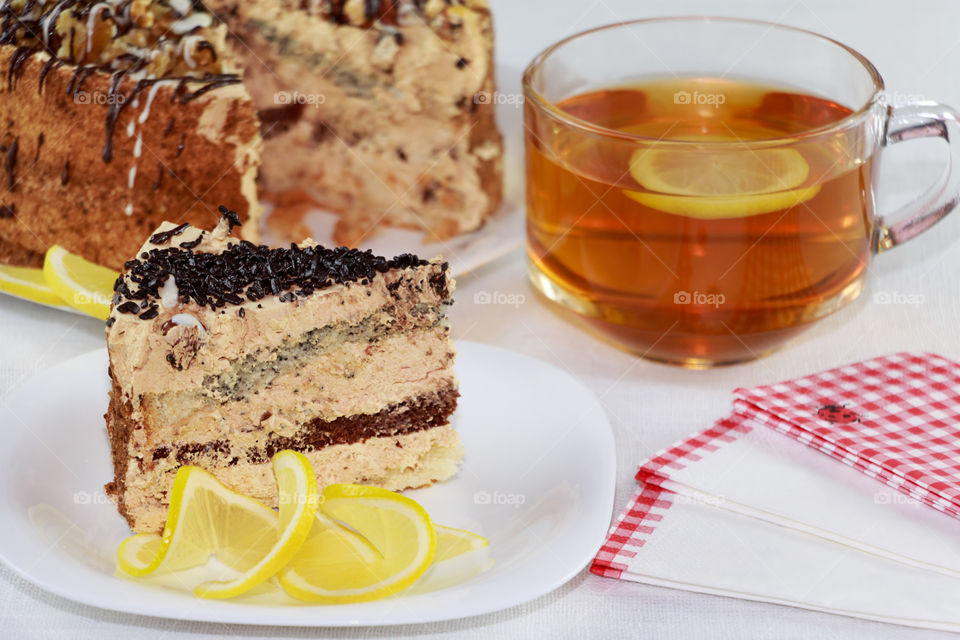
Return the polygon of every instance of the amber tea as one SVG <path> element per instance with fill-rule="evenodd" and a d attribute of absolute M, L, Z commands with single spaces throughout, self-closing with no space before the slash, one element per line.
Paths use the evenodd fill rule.
<path fill-rule="evenodd" d="M 871 146 L 849 137 L 858 134 L 829 128 L 852 112 L 843 104 L 783 88 L 715 78 L 680 78 L 593 90 L 556 102 L 568 122 L 549 117 L 528 104 L 526 112 L 528 248 L 534 282 L 546 295 L 581 313 L 597 329 L 644 356 L 698 367 L 746 360 L 765 353 L 810 322 L 858 296 L 869 256 L 873 221 Z"/>

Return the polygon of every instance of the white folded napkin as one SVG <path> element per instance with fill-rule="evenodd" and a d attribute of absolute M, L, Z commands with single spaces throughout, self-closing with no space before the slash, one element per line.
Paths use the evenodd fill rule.
<path fill-rule="evenodd" d="M 707 452 L 703 447 L 696 451 L 697 461 L 675 460 L 669 469 L 650 462 L 642 467 L 637 478 L 664 487 L 684 498 L 808 533 L 882 557 L 960 578 L 960 520 L 938 512 L 907 496 L 749 419 L 722 420 L 711 431 L 727 436 L 718 445 L 715 439 Z"/>
<path fill-rule="evenodd" d="M 685 590 L 798 607 L 842 615 L 916 627 L 960 632 L 960 579 L 870 555 L 844 545 L 677 496 L 659 487 L 643 484 L 636 497 L 644 496 L 638 506 L 625 513 L 625 521 L 633 521 L 626 542 L 612 554 L 609 541 L 591 569 L 600 575 Z M 648 511 L 644 502 L 655 504 Z"/>
<path fill-rule="evenodd" d="M 775 385 L 737 391 L 736 412 L 644 462 L 636 475 L 642 486 L 611 531 L 591 570 L 600 575 L 783 604 L 914 626 L 960 631 L 960 521 L 954 517 L 960 454 L 960 365 L 931 354 L 897 354 Z"/>

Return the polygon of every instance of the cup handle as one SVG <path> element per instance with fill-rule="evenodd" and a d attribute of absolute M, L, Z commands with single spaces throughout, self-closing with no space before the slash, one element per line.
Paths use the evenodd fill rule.
<path fill-rule="evenodd" d="M 929 228 L 945 217 L 960 203 L 960 155 L 960 113 L 948 106 L 936 103 L 920 103 L 897 108 L 888 107 L 884 140 L 884 146 L 918 138 L 939 137 L 946 142 L 950 150 L 950 155 L 944 171 L 935 183 L 913 201 L 887 216 L 880 219 L 876 234 L 875 247 L 877 252 L 885 251 L 911 239 Z"/>

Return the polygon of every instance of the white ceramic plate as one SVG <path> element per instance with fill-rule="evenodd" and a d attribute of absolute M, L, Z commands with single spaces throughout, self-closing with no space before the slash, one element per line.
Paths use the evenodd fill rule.
<path fill-rule="evenodd" d="M 183 592 L 137 583 L 114 575 L 115 549 L 130 531 L 101 488 L 113 476 L 103 418 L 107 403 L 107 358 L 105 350 L 91 352 L 40 374 L 0 401 L 0 421 L 5 435 L 0 455 L 0 558 L 17 573 L 48 591 L 92 606 L 145 615 L 226 623 L 307 626 L 379 625 L 435 621 L 481 614 L 520 604 L 557 588 L 582 570 L 602 543 L 612 514 L 615 474 L 614 444 L 610 426 L 596 397 L 572 377 L 545 363 L 503 349 L 460 341 L 456 369 L 461 382 L 461 402 L 453 421 L 468 452 L 459 475 L 448 483 L 407 493 L 424 505 L 436 522 L 481 533 L 489 539 L 494 565 L 489 571 L 468 581 L 440 591 L 349 605 L 288 606 L 201 600 Z"/>

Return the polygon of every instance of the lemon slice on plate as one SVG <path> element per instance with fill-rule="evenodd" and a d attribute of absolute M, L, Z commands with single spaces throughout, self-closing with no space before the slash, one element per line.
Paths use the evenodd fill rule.
<path fill-rule="evenodd" d="M 480 535 L 467 531 L 439 525 L 434 525 L 437 532 L 437 550 L 433 563 L 421 578 L 404 593 L 413 594 L 427 593 L 444 589 L 460 584 L 487 571 L 494 565 L 494 560 L 490 557 L 488 540 Z"/>
<path fill-rule="evenodd" d="M 809 200 L 819 193 L 820 185 L 801 187 L 809 176 L 809 164 L 797 150 L 786 148 L 762 149 L 751 151 L 740 149 L 694 150 L 638 149 L 630 158 L 630 175 L 648 191 L 624 190 L 625 195 L 649 207 L 669 213 L 703 219 L 718 219 L 752 216 L 788 208 Z"/>
<path fill-rule="evenodd" d="M 46 282 L 42 270 L 33 268 L 0 265 L 0 291 L 44 305 L 62 307 L 66 306 L 62 299 L 56 295 Z"/>
<path fill-rule="evenodd" d="M 339 603 L 374 600 L 399 592 L 417 581 L 429 567 L 434 558 L 437 545 L 437 534 L 426 511 L 413 500 L 393 492 L 375 487 L 342 484 L 327 486 L 321 494 L 321 513 L 336 522 L 321 521 L 321 535 L 311 536 L 298 553 L 278 575 L 279 583 L 289 595 L 305 601 Z M 344 535 L 344 531 L 353 532 L 368 541 L 377 555 L 362 553 L 356 541 Z"/>
<path fill-rule="evenodd" d="M 119 274 L 111 269 L 95 264 L 69 252 L 59 245 L 54 245 L 46 253 L 43 269 L 43 275 L 48 286 L 64 303 L 88 315 L 105 320 L 109 316 L 114 284 Z"/>
<path fill-rule="evenodd" d="M 308 460 L 301 454 L 286 449 L 274 456 L 273 465 L 278 485 L 280 504 L 279 514 L 258 501 L 230 490 L 207 472 L 197 467 L 185 466 L 178 470 L 172 491 L 167 523 L 162 536 L 143 534 L 126 539 L 118 550 L 118 568 L 132 576 L 145 576 L 157 571 L 169 572 L 192 568 L 207 563 L 211 556 L 240 574 L 230 580 L 204 582 L 194 589 L 195 595 L 211 598 L 228 598 L 242 594 L 273 576 L 297 553 L 307 537 L 314 522 L 318 501 L 316 479 Z"/>
<path fill-rule="evenodd" d="M 466 553 L 487 547 L 490 542 L 484 537 L 469 531 L 434 524 L 437 534 L 437 548 L 434 560 L 435 564 L 454 558 Z"/>

